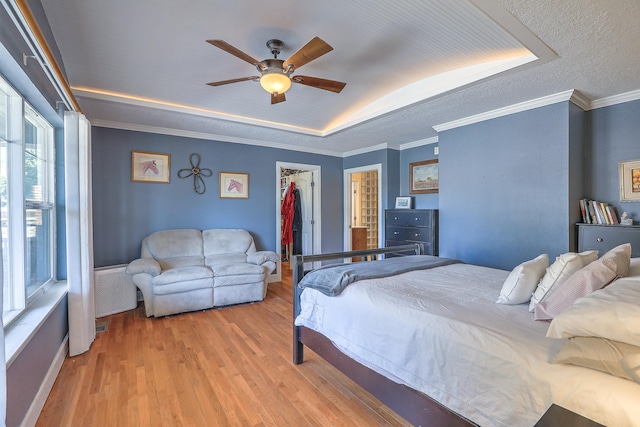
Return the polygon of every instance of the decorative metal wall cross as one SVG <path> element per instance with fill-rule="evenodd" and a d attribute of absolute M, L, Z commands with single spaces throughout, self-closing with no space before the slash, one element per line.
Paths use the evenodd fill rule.
<path fill-rule="evenodd" d="M 193 175 L 194 179 L 194 192 L 200 194 L 204 194 L 206 190 L 206 185 L 204 181 L 203 177 L 212 177 L 212 170 L 207 168 L 200 168 L 200 161 L 201 159 L 199 154 L 193 153 L 190 157 L 191 168 L 180 169 L 178 172 L 178 177 L 183 179 Z"/>

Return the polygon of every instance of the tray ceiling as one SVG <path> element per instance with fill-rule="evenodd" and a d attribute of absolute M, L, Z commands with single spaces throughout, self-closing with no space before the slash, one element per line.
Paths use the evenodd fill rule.
<path fill-rule="evenodd" d="M 433 126 L 473 114 L 576 88 L 591 100 L 639 89 L 640 79 L 635 71 L 610 70 L 612 66 L 637 65 L 640 58 L 636 48 L 640 39 L 637 27 L 638 5 L 633 0 L 540 2 L 520 0 L 405 0 L 398 2 L 362 0 L 343 1 L 279 0 L 260 2 L 242 0 L 173 2 L 114 0 L 42 0 L 70 83 L 84 113 L 95 125 L 189 133 L 199 137 L 338 153 L 384 144 L 393 146 L 435 136 Z M 326 41 L 334 50 L 305 65 L 296 73 L 348 83 L 340 95 L 295 83 L 287 93 L 287 102 L 271 105 L 269 95 L 257 82 L 247 81 L 216 87 L 206 86 L 207 82 L 257 75 L 255 67 L 205 42 L 209 39 L 221 39 L 259 60 L 272 57 L 265 42 L 276 37 L 286 44 L 279 57 L 284 60 L 316 35 Z"/>

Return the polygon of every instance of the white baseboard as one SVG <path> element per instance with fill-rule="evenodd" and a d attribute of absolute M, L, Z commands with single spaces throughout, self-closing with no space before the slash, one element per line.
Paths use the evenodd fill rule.
<path fill-rule="evenodd" d="M 67 333 L 41 385 L 22 422 L 21 421 L 20 427 L 34 427 L 45 404 L 49 394 L 60 371 L 68 352 L 69 345 L 68 344 L 69 335 Z"/>

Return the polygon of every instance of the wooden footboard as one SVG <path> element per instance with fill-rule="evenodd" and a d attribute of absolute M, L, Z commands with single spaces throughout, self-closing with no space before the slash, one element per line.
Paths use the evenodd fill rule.
<path fill-rule="evenodd" d="M 396 412 L 412 424 L 418 426 L 474 426 L 475 424 L 455 413 L 422 393 L 393 381 L 348 357 L 334 346 L 330 340 L 321 334 L 305 327 L 300 327 L 293 324 L 293 361 L 295 365 L 303 362 L 304 345 L 309 348 Z M 304 267 L 304 262 L 317 262 L 346 259 L 352 259 L 358 257 L 363 260 L 377 259 L 380 255 L 392 253 L 396 255 L 401 254 L 422 254 L 422 245 L 416 244 L 396 247 L 346 252 L 322 255 L 304 256 L 298 255 L 293 258 L 293 315 L 295 320 L 300 311 L 300 298 L 301 290 L 297 285 L 305 274 Z"/>
<path fill-rule="evenodd" d="M 421 244 L 417 243 L 415 244 L 374 249 L 352 251 L 317 255 L 295 255 L 293 258 L 292 274 L 293 294 L 293 322 L 300 312 L 300 295 L 302 290 L 298 286 L 298 284 L 305 274 L 304 267 L 304 263 L 321 263 L 327 261 L 343 261 L 346 259 L 352 260 L 357 256 L 363 262 L 380 259 L 384 254 L 403 255 L 419 255 L 423 253 L 423 248 Z M 294 322 L 293 329 L 293 360 L 294 364 L 300 364 L 303 360 L 303 345 L 300 339 L 300 327 L 295 326 Z"/>

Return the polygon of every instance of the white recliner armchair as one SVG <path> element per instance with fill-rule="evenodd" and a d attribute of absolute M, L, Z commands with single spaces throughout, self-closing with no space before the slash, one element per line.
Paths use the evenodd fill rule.
<path fill-rule="evenodd" d="M 240 229 L 211 229 L 202 231 L 195 229 L 174 229 L 155 232 L 142 240 L 141 258 L 133 261 L 127 266 L 126 272 L 131 275 L 134 283 L 142 291 L 147 316 L 161 316 L 222 306 L 263 300 L 266 295 L 268 275 L 275 270 L 279 257 L 274 251 L 257 251 L 252 237 L 248 231 Z"/>

